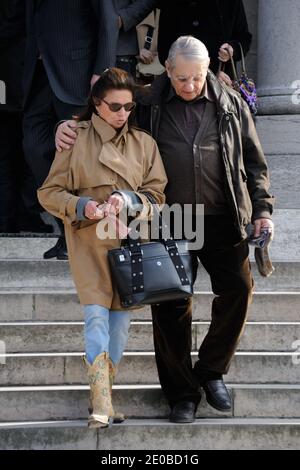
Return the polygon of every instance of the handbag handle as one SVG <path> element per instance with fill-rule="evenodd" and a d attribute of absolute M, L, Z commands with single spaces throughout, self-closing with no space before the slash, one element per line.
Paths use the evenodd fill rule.
<path fill-rule="evenodd" d="M 245 58 L 242 46 L 240 42 L 239 41 L 239 46 L 241 55 L 242 69 L 242 74 L 246 75 L 246 71 Z M 233 57 L 230 54 L 230 58 L 231 64 L 234 80 L 236 82 L 238 82 L 238 78 L 237 71 Z M 221 61 L 219 61 L 219 65 L 218 72 L 222 71 L 225 65 L 225 63 Z"/>
<path fill-rule="evenodd" d="M 154 32 L 154 27 L 152 26 L 148 26 L 147 34 L 146 34 L 145 38 L 144 47 L 146 50 L 150 50 L 152 45 Z"/>
<path fill-rule="evenodd" d="M 129 251 L 131 259 L 132 275 L 132 284 L 134 293 L 140 293 L 144 291 L 144 278 L 143 253 L 141 239 L 136 230 L 135 232 L 136 236 L 132 238 L 129 233 L 127 236 L 127 242 L 129 246 Z M 191 284 L 185 270 L 184 265 L 178 251 L 178 246 L 172 237 L 161 240 L 165 247 L 167 252 L 176 270 L 182 285 L 186 286 Z M 164 222 L 161 214 L 158 210 L 156 201 L 150 193 L 143 193 L 148 199 L 158 213 L 159 219 L 159 223 L 160 229 Z"/>
<path fill-rule="evenodd" d="M 246 75 L 246 71 L 245 58 L 242 46 L 240 42 L 237 44 L 239 44 L 241 56 L 242 68 L 242 72 L 245 76 Z"/>
<path fill-rule="evenodd" d="M 138 248 L 136 248 L 141 246 L 141 240 L 140 235 L 139 235 L 137 230 L 134 231 L 135 236 L 131 238 L 130 232 L 128 233 L 127 238 L 127 243 L 130 248 L 134 248 L 134 250 L 130 250 L 131 252 L 136 251 L 140 251 L 142 250 Z M 163 220 L 161 212 L 159 211 L 157 207 L 157 203 L 154 197 L 149 193 L 144 192 L 143 194 L 145 195 L 150 202 L 157 214 L 159 222 L 159 229 L 161 230 L 164 224 L 164 228 L 168 228 L 168 227 Z M 165 238 L 160 240 L 164 243 L 168 252 L 173 249 L 177 247 L 176 243 L 173 238 L 174 237 L 168 237 L 170 238 Z"/>

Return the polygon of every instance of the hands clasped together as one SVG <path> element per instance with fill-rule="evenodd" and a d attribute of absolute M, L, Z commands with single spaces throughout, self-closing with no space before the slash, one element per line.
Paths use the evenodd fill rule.
<path fill-rule="evenodd" d="M 85 215 L 87 219 L 94 220 L 98 220 L 100 224 L 110 224 L 111 227 L 113 227 L 113 232 L 121 239 L 126 238 L 130 230 L 127 226 L 118 216 L 118 215 L 122 210 L 125 204 L 125 202 L 122 196 L 118 194 L 112 194 L 103 204 L 99 204 L 95 201 L 89 201 L 85 208 Z M 101 233 L 100 227 L 98 227 L 96 232 L 98 237 L 100 238 L 102 237 L 97 234 Z"/>
<path fill-rule="evenodd" d="M 85 211 L 85 217 L 91 220 L 101 220 L 107 217 L 116 217 L 120 213 L 124 206 L 125 202 L 122 196 L 118 194 L 112 194 L 107 201 L 100 205 L 97 201 L 90 201 L 86 204 Z"/>

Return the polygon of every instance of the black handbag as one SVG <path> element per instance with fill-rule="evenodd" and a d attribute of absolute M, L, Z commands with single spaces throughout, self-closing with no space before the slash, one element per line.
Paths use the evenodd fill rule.
<path fill-rule="evenodd" d="M 142 243 L 136 232 L 134 237 L 128 236 L 125 244 L 119 248 L 108 251 L 108 255 L 111 271 L 112 278 L 117 287 L 122 306 L 126 308 L 155 304 L 167 301 L 181 299 L 193 296 L 192 263 L 192 258 L 188 248 L 188 241 L 184 240 L 176 241 L 171 238 L 167 239 Z M 161 225 L 162 221 L 161 213 L 159 214 Z M 147 194 L 151 203 L 152 201 Z"/>

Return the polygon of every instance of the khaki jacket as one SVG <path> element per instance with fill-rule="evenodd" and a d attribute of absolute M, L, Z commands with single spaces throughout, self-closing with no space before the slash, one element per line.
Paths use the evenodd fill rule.
<path fill-rule="evenodd" d="M 144 204 L 142 213 L 143 217 L 147 217 L 151 211 L 148 200 L 141 192 L 150 192 L 159 204 L 163 204 L 165 199 L 163 192 L 167 182 L 166 176 L 159 152 L 156 144 L 152 137 L 142 131 L 125 126 L 119 135 L 112 127 L 99 117 L 94 114 L 91 121 L 78 123 L 78 136 L 72 149 L 61 153 L 57 153 L 49 174 L 43 185 L 38 191 L 38 198 L 42 206 L 53 215 L 62 219 L 64 223 L 71 270 L 81 304 L 98 304 L 111 309 L 121 309 L 119 298 L 111 279 L 107 255 L 108 250 L 120 246 L 120 240 L 116 239 L 101 240 L 97 238 L 96 233 L 97 222 L 91 220 L 77 221 L 76 207 L 80 197 L 89 197 L 101 204 L 116 190 L 124 190 L 136 192 Z"/>

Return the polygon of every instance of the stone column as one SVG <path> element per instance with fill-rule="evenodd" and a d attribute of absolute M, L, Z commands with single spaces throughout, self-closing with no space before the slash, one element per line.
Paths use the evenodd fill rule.
<path fill-rule="evenodd" d="M 259 0 L 258 17 L 258 72 L 257 79 L 258 93 L 260 97 L 259 102 L 259 114 L 269 115 L 280 114 L 300 114 L 300 0 Z"/>

